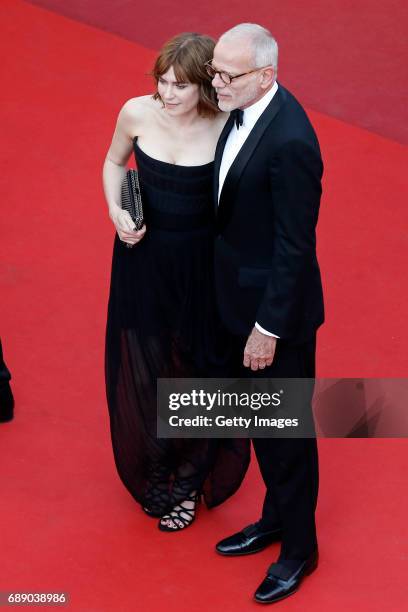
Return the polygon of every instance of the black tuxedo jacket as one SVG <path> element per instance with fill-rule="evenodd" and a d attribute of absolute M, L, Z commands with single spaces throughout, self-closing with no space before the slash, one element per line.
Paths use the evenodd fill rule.
<path fill-rule="evenodd" d="M 219 310 L 225 326 L 235 335 L 248 335 L 256 321 L 267 330 L 291 342 L 302 342 L 311 338 L 324 319 L 323 295 L 319 268 L 316 255 L 316 239 L 315 232 L 319 209 L 323 168 L 317 137 L 303 108 L 287 90 L 280 85 L 278 91 L 255 125 L 234 161 L 226 177 L 218 205 L 219 170 L 226 141 L 233 124 L 231 117 L 227 122 L 218 142 L 215 155 L 214 199 L 217 231 L 215 254 L 216 291 Z"/>

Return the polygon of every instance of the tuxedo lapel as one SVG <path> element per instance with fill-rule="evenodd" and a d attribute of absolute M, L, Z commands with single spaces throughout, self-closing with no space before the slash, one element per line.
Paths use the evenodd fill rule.
<path fill-rule="evenodd" d="M 214 164 L 214 204 L 215 210 L 217 213 L 218 205 L 219 176 L 220 167 L 223 153 L 228 136 L 232 128 L 234 121 L 233 117 L 230 115 L 224 127 L 218 140 L 215 153 Z"/>
<path fill-rule="evenodd" d="M 248 137 L 237 155 L 228 172 L 221 193 L 218 208 L 218 222 L 219 226 L 223 227 L 231 212 L 234 202 L 235 193 L 240 177 L 253 154 L 266 129 L 275 118 L 285 100 L 286 96 L 283 88 L 280 86 L 275 95 L 255 124 Z M 218 165 L 215 166 L 217 187 L 216 198 L 218 197 L 219 171 L 226 138 L 219 153 Z"/>

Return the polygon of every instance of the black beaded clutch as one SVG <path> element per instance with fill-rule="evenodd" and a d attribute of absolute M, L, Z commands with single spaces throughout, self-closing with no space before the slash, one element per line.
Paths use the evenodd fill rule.
<path fill-rule="evenodd" d="M 123 181 L 121 188 L 121 207 L 129 213 L 135 225 L 136 230 L 142 229 L 143 221 L 143 210 L 138 172 L 133 169 L 128 169 Z"/>

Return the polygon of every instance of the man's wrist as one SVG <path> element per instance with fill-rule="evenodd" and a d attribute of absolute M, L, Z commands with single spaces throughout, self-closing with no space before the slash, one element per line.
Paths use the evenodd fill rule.
<path fill-rule="evenodd" d="M 264 334 L 265 335 L 276 338 L 279 338 L 279 336 L 267 330 L 266 330 L 256 322 L 255 323 L 255 327 L 259 332 Z"/>

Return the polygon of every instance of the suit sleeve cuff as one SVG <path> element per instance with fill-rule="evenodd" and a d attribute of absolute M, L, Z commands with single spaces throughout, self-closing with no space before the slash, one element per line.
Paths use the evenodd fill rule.
<path fill-rule="evenodd" d="M 278 338 L 280 337 L 275 334 L 266 330 L 262 327 L 256 322 L 255 321 L 255 326 L 257 330 L 264 334 L 268 336 L 272 336 L 273 337 Z"/>

